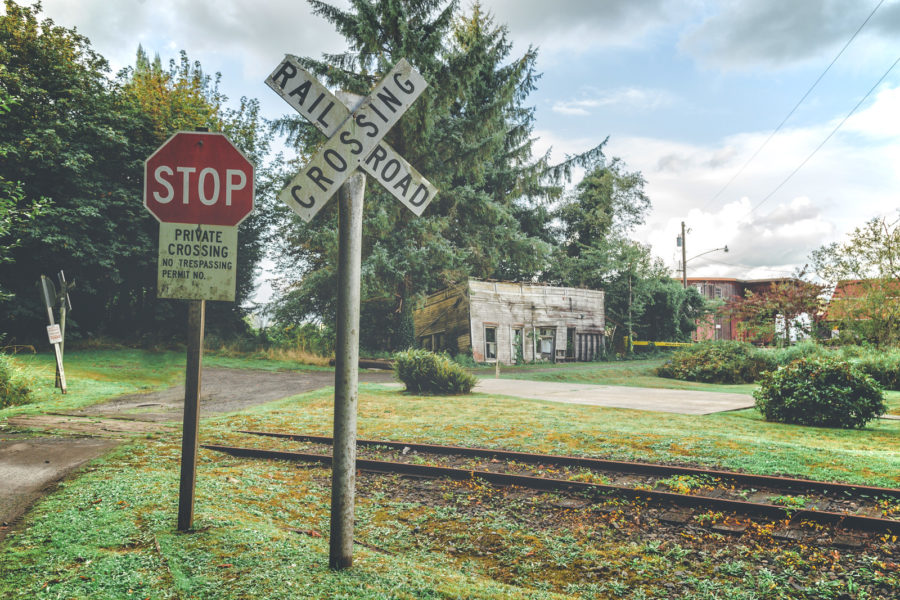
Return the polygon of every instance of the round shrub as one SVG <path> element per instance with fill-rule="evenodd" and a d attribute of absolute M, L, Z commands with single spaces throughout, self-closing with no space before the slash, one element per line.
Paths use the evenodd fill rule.
<path fill-rule="evenodd" d="M 30 400 L 31 391 L 26 382 L 10 359 L 5 355 L 0 354 L 0 408 L 28 403 Z"/>
<path fill-rule="evenodd" d="M 401 380 L 406 386 L 406 391 L 414 393 L 455 394 L 464 394 L 469 393 L 477 381 L 475 377 L 453 362 L 445 355 L 419 349 L 412 349 L 395 355 L 394 371 L 397 378 Z"/>
<path fill-rule="evenodd" d="M 774 367 L 773 356 L 769 353 L 745 342 L 729 341 L 715 341 L 711 342 L 701 342 L 677 352 L 664 364 L 657 369 L 657 376 L 709 383 L 752 383 L 765 371 Z"/>
<path fill-rule="evenodd" d="M 848 428 L 860 428 L 886 411 L 881 386 L 872 378 L 861 372 L 848 362 L 827 358 L 803 358 L 765 374 L 760 381 L 760 388 L 753 393 L 757 407 L 767 421 L 826 427 Z"/>

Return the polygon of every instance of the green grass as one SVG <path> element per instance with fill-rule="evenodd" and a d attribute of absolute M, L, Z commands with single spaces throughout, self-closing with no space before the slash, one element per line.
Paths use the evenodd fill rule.
<path fill-rule="evenodd" d="M 67 382 L 67 394 L 63 395 L 54 385 L 55 359 L 53 353 L 17 354 L 13 360 L 20 366 L 32 389 L 33 401 L 26 405 L 8 407 L 0 410 L 0 420 L 16 414 L 30 414 L 72 410 L 100 402 L 119 395 L 153 391 L 184 383 L 185 353 L 176 351 L 154 351 L 125 348 L 96 350 L 70 350 L 65 353 L 64 366 Z M 203 358 L 203 366 L 268 370 L 333 370 L 326 368 L 299 364 L 295 362 L 224 356 L 206 351 Z"/>
<path fill-rule="evenodd" d="M 122 348 L 122 349 L 71 351 L 65 353 L 64 367 L 67 383 L 67 394 L 63 395 L 54 385 L 55 361 L 53 354 L 20 354 L 15 356 L 15 361 L 22 366 L 25 376 L 29 379 L 34 401 L 30 404 L 0 409 L 0 420 L 15 414 L 33 414 L 75 409 L 102 401 L 122 394 L 150 391 L 171 386 L 184 377 L 184 356 L 170 351 L 157 352 Z"/>
<path fill-rule="evenodd" d="M 4 598 L 247 598 L 431 598 L 462 597 L 470 593 L 482 598 L 520 597 L 512 587 L 452 567 L 450 561 L 434 561 L 431 553 L 417 552 L 389 555 L 360 548 L 352 572 L 336 573 L 327 569 L 328 549 L 324 535 L 328 504 L 327 489 L 317 479 L 321 474 L 263 462 L 240 462 L 202 452 L 196 496 L 195 534 L 175 533 L 173 523 L 177 508 L 177 461 L 180 451 L 174 438 L 155 442 L 138 443 L 99 462 L 75 481 L 66 484 L 31 513 L 26 529 L 8 539 L 0 551 L 0 595 Z M 359 510 L 361 532 L 371 520 L 374 510 L 364 504 Z M 308 530 L 316 535 L 297 534 L 285 527 Z M 535 593 L 534 598 L 551 598 L 555 595 Z M 136 477 L 121 477 L 123 471 L 136 473 Z"/>
<path fill-rule="evenodd" d="M 699 598 L 839 598 L 855 585 L 893 589 L 900 584 L 898 571 L 887 572 L 881 559 L 810 546 L 772 544 L 770 538 L 753 537 L 745 544 L 725 543 L 713 537 L 644 543 L 608 504 L 548 513 L 530 498 L 475 483 L 423 482 L 388 478 L 369 480 L 357 502 L 355 568 L 339 574 L 328 570 L 329 471 L 281 462 L 239 459 L 201 449 L 198 470 L 194 534 L 175 533 L 180 435 L 161 434 L 131 442 L 63 484 L 31 510 L 21 527 L 0 544 L 0 598 L 410 598 L 694 597 Z M 733 469 L 900 487 L 900 421 L 880 421 L 863 430 L 830 430 L 767 423 L 753 410 L 702 416 L 675 415 L 480 395 L 445 397 L 404 395 L 384 386 L 363 385 L 359 396 L 359 437 L 492 447 L 541 452 L 710 465 Z M 68 402 L 91 403 L 109 395 L 169 385 L 183 378 L 183 354 L 129 351 L 73 352 L 67 359 L 78 386 L 64 400 L 52 389 L 52 360 L 45 355 L 19 359 L 45 381 L 37 411 Z M 291 448 L 293 443 L 234 433 L 242 428 L 331 435 L 333 391 L 324 389 L 202 422 L 200 442 Z M 555 370 L 601 383 L 644 381 L 653 363 L 628 362 Z M 896 409 L 900 394 L 893 393 L 888 402 Z"/>
<path fill-rule="evenodd" d="M 723 549 L 721 559 L 703 558 L 686 538 L 683 546 L 647 546 L 615 536 L 617 529 L 606 529 L 616 513 L 568 510 L 552 528 L 534 527 L 522 515 L 539 521 L 543 513 L 528 501 L 476 483 L 428 483 L 438 501 L 420 502 L 396 495 L 405 483 L 388 479 L 372 485 L 358 500 L 356 566 L 348 573 L 328 571 L 329 471 L 281 462 L 240 459 L 202 450 L 198 470 L 195 533 L 187 535 L 174 532 L 180 447 L 177 434 L 138 441 L 99 462 L 44 500 L 30 513 L 23 528 L 0 546 L 0 598 L 155 598 L 544 598 L 642 594 L 665 599 L 673 570 L 679 570 L 679 588 L 710 599 L 729 589 L 744 590 L 734 598 L 752 598 L 751 590 L 794 572 L 773 565 L 789 548 Z M 860 431 L 833 431 L 764 423 L 749 411 L 708 416 L 682 416 L 522 400 L 491 396 L 448 397 L 406 396 L 380 386 L 362 386 L 359 405 L 359 437 L 413 440 L 559 453 L 715 464 L 731 468 L 900 486 L 900 423 L 888 422 Z M 201 442 L 290 447 L 290 443 L 234 433 L 243 428 L 330 434 L 333 392 L 325 389 L 203 422 Z M 842 563 L 842 573 L 865 579 L 861 567 Z M 767 569 L 736 567 L 762 557 L 771 563 Z M 836 560 L 810 547 L 803 560 Z M 713 569 L 720 561 L 734 563 L 735 576 Z M 606 575 L 599 580 L 586 569 L 599 566 Z"/>
<path fill-rule="evenodd" d="M 573 454 L 630 460 L 669 461 L 719 466 L 761 473 L 776 473 L 900 488 L 900 421 L 882 420 L 863 430 L 839 430 L 786 425 L 764 422 L 755 409 L 699 416 L 669 414 L 518 399 L 485 395 L 453 397 L 410 396 L 368 385 L 360 397 L 358 423 L 359 437 L 490 447 L 557 454 Z M 301 408 L 292 400 L 279 401 L 216 421 L 235 429 L 260 429 L 330 435 L 332 393 L 328 389 L 306 395 Z M 226 426 L 210 433 L 223 443 L 233 443 Z M 240 443 L 271 443 L 241 437 Z"/>

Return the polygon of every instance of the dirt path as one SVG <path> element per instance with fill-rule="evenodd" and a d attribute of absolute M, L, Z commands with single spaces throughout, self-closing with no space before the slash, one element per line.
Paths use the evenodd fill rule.
<path fill-rule="evenodd" d="M 54 488 L 57 483 L 68 474 L 87 462 L 107 452 L 118 444 L 121 440 L 96 438 L 81 438 L 31 437 L 25 434 L 0 434 L 0 503 L 0 541 L 4 538 L 14 522 L 35 500 Z"/>
<path fill-rule="evenodd" d="M 334 373 L 327 371 L 274 372 L 242 369 L 204 368 L 202 373 L 200 417 L 236 411 L 268 402 L 334 385 Z M 184 389 L 182 385 L 155 392 L 120 396 L 107 402 L 67 413 L 74 416 L 87 416 L 157 422 L 179 421 L 183 415 Z M 361 372 L 359 382 L 376 383 L 387 383 L 395 381 L 391 372 Z"/>

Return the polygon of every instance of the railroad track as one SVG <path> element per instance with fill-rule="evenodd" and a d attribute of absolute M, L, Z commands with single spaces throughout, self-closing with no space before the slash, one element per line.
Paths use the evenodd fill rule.
<path fill-rule="evenodd" d="M 538 454 L 487 449 L 375 440 L 358 440 L 357 469 L 370 472 L 403 474 L 408 476 L 460 480 L 479 479 L 499 486 L 513 486 L 548 491 L 568 491 L 590 496 L 614 495 L 661 505 L 720 511 L 753 517 L 796 523 L 809 522 L 832 526 L 836 528 L 896 535 L 900 533 L 900 489 L 867 486 L 657 464 Z M 203 444 L 204 448 L 242 457 L 299 461 L 331 465 L 330 454 Z M 241 433 L 324 446 L 332 445 L 330 437 L 241 430 Z M 685 522 L 689 519 L 675 511 L 671 523 Z M 425 455 L 444 465 L 419 464 Z"/>

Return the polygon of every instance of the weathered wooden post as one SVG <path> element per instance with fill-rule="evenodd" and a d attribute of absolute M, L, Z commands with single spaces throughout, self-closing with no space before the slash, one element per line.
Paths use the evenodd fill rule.
<path fill-rule="evenodd" d="M 59 295 L 58 299 L 59 305 L 59 322 L 61 338 L 60 345 L 60 363 L 64 363 L 64 350 L 67 314 L 72 310 L 69 294 L 69 290 L 72 286 L 66 282 L 64 271 L 60 270 L 57 275 L 59 286 Z M 57 366 L 56 375 L 56 387 L 62 388 L 62 376 L 59 365 Z"/>
<path fill-rule="evenodd" d="M 41 275 L 41 290 L 42 296 L 47 312 L 49 324 L 47 328 L 48 339 L 54 348 L 56 363 L 56 374 L 55 378 L 56 386 L 60 388 L 62 394 L 67 394 L 67 387 L 63 364 L 63 358 L 61 346 L 63 339 L 62 331 L 59 324 L 55 324 L 53 310 L 58 298 L 54 284 L 48 277 Z"/>
<path fill-rule="evenodd" d="M 199 431 L 199 413 L 203 343 L 205 328 L 205 299 L 188 301 L 188 315 L 185 388 L 183 419 L 183 437 L 181 459 L 177 528 L 181 531 L 191 530 L 193 518 Z"/>
<path fill-rule="evenodd" d="M 310 221 L 335 193 L 339 194 L 339 282 L 338 295 L 333 458 L 329 564 L 332 569 L 344 569 L 352 566 L 353 548 L 358 378 L 360 278 L 362 222 L 365 175 L 357 172 L 357 167 L 371 175 L 418 216 L 433 198 L 437 190 L 403 158 L 381 140 L 428 84 L 404 58 L 379 82 L 367 97 L 358 103 L 347 96 L 347 106 L 304 69 L 296 58 L 287 55 L 265 82 L 283 99 L 330 138 L 278 196 L 304 220 Z"/>

